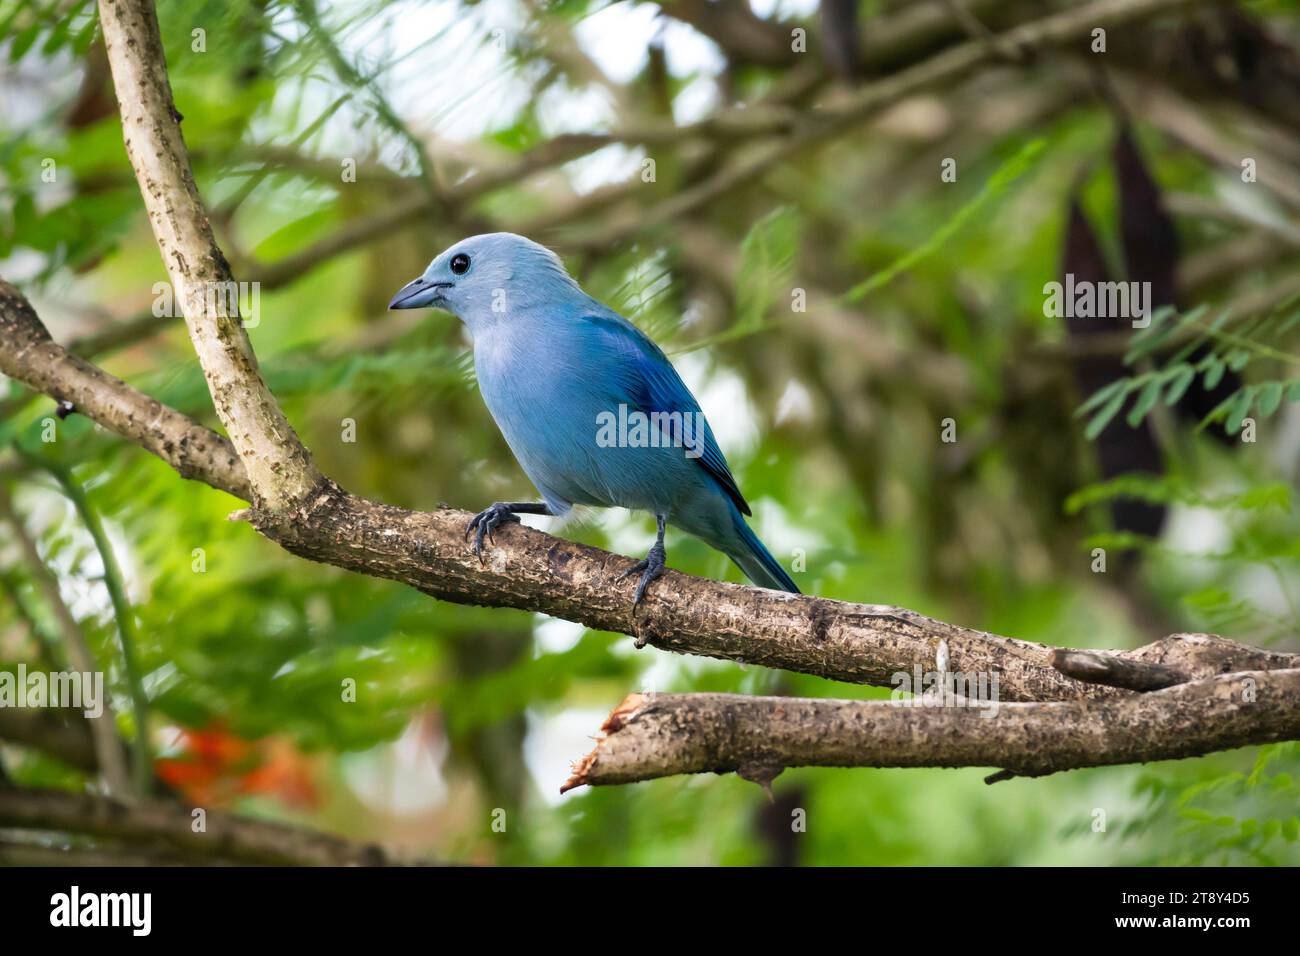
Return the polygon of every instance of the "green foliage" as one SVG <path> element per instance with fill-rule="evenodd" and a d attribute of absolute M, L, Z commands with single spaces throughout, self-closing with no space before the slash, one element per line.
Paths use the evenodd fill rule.
<path fill-rule="evenodd" d="M 534 496 L 483 407 L 459 325 L 446 315 L 386 314 L 383 303 L 439 250 L 472 229 L 511 228 L 556 246 L 585 287 L 679 355 L 754 511 L 757 530 L 810 594 L 907 606 L 951 621 L 1057 645 L 1126 647 L 1154 637 L 1131 612 L 1134 574 L 1089 574 L 1081 547 L 1141 551 L 1145 603 L 1175 626 L 1294 648 L 1300 531 L 1292 475 L 1258 448 L 1224 451 L 1167 421 L 1188 390 L 1241 374 L 1244 383 L 1203 422 L 1237 435 L 1246 416 L 1277 423 L 1300 396 L 1295 301 L 1254 314 L 1223 304 L 1217 287 L 1185 312 L 1161 311 L 1131 341 L 1124 378 L 1082 400 L 1073 435 L 1070 403 L 1034 350 L 1062 333 L 1043 316 L 1041 285 L 1058 270 L 1066 199 L 1115 134 L 1106 110 L 1073 94 L 1040 103 L 1020 87 L 954 86 L 781 164 L 747 187 L 602 249 L 585 238 L 671 201 L 738 159 L 703 135 L 653 145 L 660 181 L 639 182 L 635 144 L 601 190 L 632 172 L 636 193 L 605 201 L 586 158 L 461 203 L 437 201 L 384 234 L 263 293 L 253 339 L 262 372 L 325 471 L 353 492 L 414 508 L 465 507 Z M 245 810 L 429 851 L 453 862 L 748 865 L 774 861 L 785 847 L 803 864 L 1296 863 L 1295 745 L 1136 768 L 1109 768 L 985 786 L 983 770 L 793 770 L 775 781 L 776 809 L 751 783 L 708 775 L 556 796 L 566 760 L 579 758 L 611 706 L 637 689 L 878 698 L 888 691 L 632 647 L 632 640 L 511 610 L 465 607 L 288 555 L 231 515 L 244 504 L 192 481 L 42 397 L 0 422 L 0 446 L 39 456 L 74 476 L 121 559 L 156 752 L 185 759 L 187 734 L 219 731 L 247 745 L 286 749 L 307 763 L 316 802 L 303 807 L 274 789 L 224 798 Z M 158 5 L 171 80 L 201 190 L 239 279 L 428 193 L 430 179 L 448 196 L 471 174 L 510 167 L 557 133 L 617 130 L 624 98 L 636 123 L 691 115 L 701 96 L 777 97 L 793 74 L 747 65 L 714 82 L 707 65 L 647 67 L 625 85 L 599 76 L 596 49 L 565 59 L 569 31 L 639 10 L 588 0 L 529 5 L 529 28 L 509 37 L 495 72 L 468 90 L 469 59 L 496 49 L 493 3 L 419 4 L 169 0 Z M 0 0 L 0 50 L 33 83 L 16 94 L 35 107 L 0 116 L 0 257 L 62 342 L 149 310 L 163 273 L 111 107 L 70 121 L 98 29 L 90 0 Z M 108 679 L 124 737 L 136 731 L 101 551 L 48 477 L 4 476 Z M 97 360 L 136 388 L 219 428 L 180 319 L 173 329 Z M 11 548 L 0 547 L 0 643 L 66 665 L 51 610 Z M 1158 425 L 1167 471 L 1086 484 L 1086 443 L 1119 419 Z M 1124 497 L 1165 505 L 1212 528 L 1191 542 L 1102 531 L 1099 512 Z M 1189 196 L 1219 196 L 1223 172 L 1150 135 L 1156 179 Z M 649 525 L 615 513 L 559 526 L 560 535 L 629 553 L 645 550 Z M 5 747 L 4 771 L 19 784 L 83 789 L 85 776 L 35 753 Z M 668 560 L 683 572 L 740 579 L 725 557 L 672 531 Z M 1093 176 L 1081 193 L 1112 253 L 1117 232 L 1114 183 Z M 1210 249 L 1224 226 L 1178 218 L 1189 254 Z M 686 229 L 731 250 L 727 263 L 687 259 Z M 1294 267 L 1287 259 L 1240 270 L 1247 290 Z M 792 289 L 815 291 L 828 306 L 792 314 Z M 959 156 L 958 182 L 938 183 L 938 157 Z M 956 444 L 935 441 L 936 422 L 957 421 Z M 343 157 L 357 160 L 357 182 L 339 181 Z M 508 810 L 507 834 L 489 829 L 493 809 Z M 1110 807 L 1107 831 L 1092 830 L 1094 808 Z M 794 809 L 806 811 L 807 830 L 790 839 Z M 206 30 L 208 53 L 191 49 L 195 27 Z"/>
<path fill-rule="evenodd" d="M 750 228 L 741 244 L 741 260 L 735 283 L 738 293 L 735 328 L 741 332 L 747 332 L 758 328 L 768 312 L 788 290 L 799 247 L 801 222 L 799 214 L 792 207 L 778 207 L 760 219 Z"/>
<path fill-rule="evenodd" d="M 1204 304 L 1181 315 L 1169 307 L 1153 313 L 1148 327 L 1135 334 L 1125 359 L 1126 364 L 1153 363 L 1156 367 L 1116 380 L 1092 393 L 1078 408 L 1079 417 L 1090 415 L 1085 434 L 1089 440 L 1095 439 L 1119 413 L 1131 397 L 1136 396 L 1125 419 L 1130 426 L 1137 427 L 1160 405 L 1174 406 L 1199 376 L 1206 391 L 1216 389 L 1228 371 L 1240 373 L 1262 362 L 1290 369 L 1300 365 L 1300 355 L 1282 350 L 1270 342 L 1283 342 L 1300 320 L 1300 307 L 1292 300 L 1263 315 L 1233 324 L 1231 311 L 1223 309 L 1210 321 L 1203 321 L 1211 309 Z M 1205 416 L 1200 427 L 1221 422 L 1228 434 L 1235 435 L 1253 409 L 1262 418 L 1274 417 L 1284 402 L 1300 402 L 1300 375 L 1243 384 Z M 1159 351 L 1173 347 L 1172 355 L 1162 360 Z M 1188 357 L 1205 349 L 1194 363 Z"/>
<path fill-rule="evenodd" d="M 1254 511 L 1275 508 L 1286 513 L 1291 513 L 1293 496 L 1291 487 L 1283 482 L 1275 482 L 1254 487 L 1238 493 L 1211 495 L 1199 491 L 1184 479 L 1176 476 L 1154 476 L 1138 474 L 1128 474 L 1100 483 L 1087 486 L 1067 498 L 1064 506 L 1067 513 L 1075 515 L 1088 506 L 1122 497 L 1138 499 L 1157 504 L 1178 504 L 1222 510 L 1236 509 Z"/>
<path fill-rule="evenodd" d="M 735 320 L 725 331 L 676 350 L 673 354 L 694 351 L 748 336 L 773 327 L 777 320 L 768 317 L 789 304 L 791 280 L 797 257 L 802 221 L 799 211 L 783 205 L 772 210 L 755 222 L 747 231 L 740 245 L 740 261 L 734 283 L 737 293 Z"/>
<path fill-rule="evenodd" d="M 925 243 L 911 250 L 869 278 L 856 285 L 843 295 L 846 301 L 857 302 L 872 292 L 886 285 L 901 273 L 907 271 L 942 247 L 991 203 L 1000 197 L 1034 165 L 1046 148 L 1046 142 L 1042 140 L 1031 140 L 997 169 L 975 196 L 959 208 L 935 230 Z"/>
<path fill-rule="evenodd" d="M 1142 865 L 1296 865 L 1300 860 L 1300 816 L 1296 810 L 1300 796 L 1296 781 L 1300 771 L 1300 746 L 1293 742 L 1260 747 L 1249 770 L 1225 769 L 1226 759 L 1204 762 L 1200 767 L 1179 769 L 1167 774 L 1145 773 L 1138 780 L 1135 791 L 1147 801 L 1140 813 L 1126 823 L 1125 833 L 1142 836 L 1124 862 Z"/>

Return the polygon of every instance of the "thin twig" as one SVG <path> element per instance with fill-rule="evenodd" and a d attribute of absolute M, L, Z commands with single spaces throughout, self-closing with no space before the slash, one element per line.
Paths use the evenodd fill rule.
<path fill-rule="evenodd" d="M 143 678 L 137 657 L 138 635 L 134 611 L 127 595 L 126 584 L 121 568 L 98 513 L 92 506 L 84 490 L 68 469 L 48 460 L 28 454 L 24 459 L 52 476 L 74 507 L 95 545 L 104 569 L 104 582 L 109 594 L 117 626 L 124 674 L 131 698 L 136 726 L 134 739 L 133 774 L 136 792 L 142 795 L 149 792 L 153 778 L 152 748 L 149 733 L 149 702 L 143 686 Z"/>
<path fill-rule="evenodd" d="M 0 520 L 10 526 L 32 577 L 42 592 L 59 628 L 65 650 L 73 667 L 85 674 L 101 673 L 102 669 L 97 666 L 85 636 L 62 596 L 58 580 L 40 554 L 35 542 L 15 509 L 7 489 L 0 484 Z M 131 793 L 131 780 L 127 770 L 124 747 L 117 731 L 114 710 L 106 697 L 99 715 L 89 718 L 99 766 L 111 793 L 125 797 Z"/>

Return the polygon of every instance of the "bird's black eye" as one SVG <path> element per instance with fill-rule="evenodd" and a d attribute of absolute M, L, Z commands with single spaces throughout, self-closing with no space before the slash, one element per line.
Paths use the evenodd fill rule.
<path fill-rule="evenodd" d="M 453 273 L 457 275 L 462 275 L 467 272 L 470 266 L 470 257 L 462 253 L 454 256 L 450 262 L 450 268 Z"/>

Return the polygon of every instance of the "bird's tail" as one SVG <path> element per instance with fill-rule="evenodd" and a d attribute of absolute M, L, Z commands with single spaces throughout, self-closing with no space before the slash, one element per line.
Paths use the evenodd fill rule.
<path fill-rule="evenodd" d="M 790 576 L 771 554 L 748 525 L 742 515 L 732 506 L 732 518 L 736 533 L 733 546 L 724 550 L 754 584 L 762 587 L 794 593 L 802 593 Z"/>

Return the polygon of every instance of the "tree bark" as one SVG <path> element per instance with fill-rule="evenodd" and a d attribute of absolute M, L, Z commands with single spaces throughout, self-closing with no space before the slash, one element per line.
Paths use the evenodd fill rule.
<path fill-rule="evenodd" d="M 271 510 L 289 507 L 306 497 L 322 479 L 311 458 L 260 376 L 255 355 L 239 316 L 237 287 L 226 259 L 216 243 L 194 181 L 166 69 L 166 62 L 152 0 L 99 0 L 100 22 L 119 104 L 126 150 L 134 170 L 153 232 L 205 374 L 216 411 L 246 468 L 257 503 Z"/>
<path fill-rule="evenodd" d="M 1150 693 L 1090 701 L 998 704 L 989 709 L 985 702 L 949 701 L 943 706 L 909 706 L 912 702 L 807 699 L 703 693 L 689 694 L 630 695 L 604 722 L 604 736 L 574 770 L 561 792 L 580 786 L 622 784 L 683 773 L 732 773 L 765 784 L 787 767 L 1005 767 L 1004 776 L 1040 776 L 1070 769 L 1191 757 L 1225 749 L 1300 738 L 1300 669 L 1227 674 Z"/>

